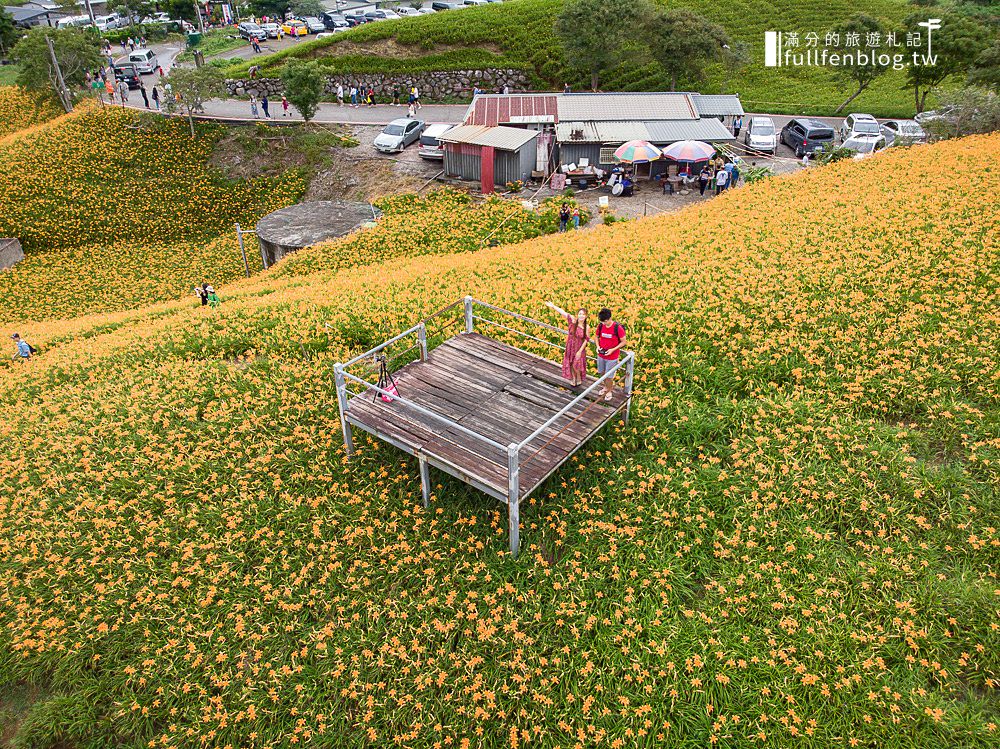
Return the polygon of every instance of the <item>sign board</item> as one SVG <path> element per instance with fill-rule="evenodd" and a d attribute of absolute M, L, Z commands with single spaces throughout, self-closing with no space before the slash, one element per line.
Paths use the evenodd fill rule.
<path fill-rule="evenodd" d="M 565 189 L 567 180 L 566 175 L 562 173 L 556 172 L 551 176 L 551 188 L 557 191 L 561 191 Z"/>

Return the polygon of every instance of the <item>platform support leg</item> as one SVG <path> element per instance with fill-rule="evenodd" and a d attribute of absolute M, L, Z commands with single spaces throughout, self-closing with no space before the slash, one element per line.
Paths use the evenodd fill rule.
<path fill-rule="evenodd" d="M 466 295 L 464 301 L 465 333 L 472 333 L 474 329 L 473 312 L 473 297 Z"/>
<path fill-rule="evenodd" d="M 508 467 L 509 471 L 508 492 L 508 515 L 510 548 L 512 556 L 517 559 L 519 552 L 519 446 L 513 443 L 508 446 Z"/>
<path fill-rule="evenodd" d="M 342 364 L 338 363 L 334 365 L 336 387 L 339 411 L 345 446 L 345 450 L 348 457 L 354 454 L 354 448 L 352 434 L 352 427 L 347 418 L 347 413 L 348 405 L 347 401 L 346 380 L 343 373 L 343 369 Z"/>
<path fill-rule="evenodd" d="M 418 456 L 420 471 L 421 486 L 423 506 L 425 509 L 429 507 L 430 492 L 431 488 L 430 486 L 429 465 L 425 457 Z"/>
<path fill-rule="evenodd" d="M 623 421 L 626 426 L 629 422 L 631 403 L 633 388 L 634 366 L 635 361 L 634 352 L 629 351 L 627 354 L 626 373 L 624 386 L 626 397 L 626 401 Z"/>

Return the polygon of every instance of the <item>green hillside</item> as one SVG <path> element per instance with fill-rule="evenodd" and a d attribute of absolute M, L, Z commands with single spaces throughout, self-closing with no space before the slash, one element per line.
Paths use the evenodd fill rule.
<path fill-rule="evenodd" d="M 507 2 L 364 26 L 333 37 L 313 41 L 254 62 L 262 65 L 264 75 L 273 74 L 287 56 L 317 57 L 331 73 L 402 72 L 508 66 L 526 70 L 533 76 L 536 88 L 553 90 L 569 80 L 578 91 L 588 85 L 588 78 L 568 70 L 553 26 L 563 0 L 507 0 Z M 733 38 L 751 45 L 752 65 L 727 86 L 724 72 L 716 69 L 707 84 L 686 81 L 679 85 L 708 92 L 740 92 L 746 107 L 759 112 L 830 114 L 850 93 L 826 71 L 814 69 L 768 69 L 763 64 L 764 31 L 773 30 L 823 33 L 862 8 L 849 0 L 681 0 L 664 4 L 690 8 L 723 25 Z M 887 75 L 853 103 L 851 108 L 886 116 L 913 114 L 912 95 L 898 72 Z M 603 78 L 605 90 L 664 90 L 670 83 L 657 63 L 627 62 Z M 902 0 L 866 0 L 863 10 L 896 27 L 914 8 Z M 248 63 L 230 69 L 234 75 L 245 73 Z"/>

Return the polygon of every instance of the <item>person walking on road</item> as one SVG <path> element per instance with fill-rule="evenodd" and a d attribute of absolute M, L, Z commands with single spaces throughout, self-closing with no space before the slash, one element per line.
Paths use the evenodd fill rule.
<path fill-rule="evenodd" d="M 124 81 L 120 81 L 118 86 L 119 94 L 123 104 L 129 101 L 129 88 L 127 82 L 123 80 Z"/>
<path fill-rule="evenodd" d="M 411 90 L 416 111 L 419 110 L 422 106 L 420 102 L 420 93 L 418 87 L 414 85 Z"/>
<path fill-rule="evenodd" d="M 266 119 L 271 119 L 271 116 L 269 112 L 269 101 L 266 92 L 262 94 L 260 105 Z"/>
<path fill-rule="evenodd" d="M 150 108 L 149 98 L 145 86 L 142 84 L 140 84 L 140 92 L 146 109 Z"/>
<path fill-rule="evenodd" d="M 158 112 L 160 109 L 160 96 L 158 88 L 154 85 L 151 92 L 151 97 L 154 103 L 154 107 Z"/>
<path fill-rule="evenodd" d="M 734 119 L 733 124 L 733 129 L 734 137 L 739 138 L 743 123 L 743 119 L 741 115 L 737 115 Z"/>
<path fill-rule="evenodd" d="M 344 88 L 342 83 L 338 83 L 336 91 L 336 97 L 338 106 L 342 107 L 344 104 Z"/>
<path fill-rule="evenodd" d="M 251 95 L 249 100 L 251 113 L 254 119 L 259 119 L 258 103 L 255 95 Z"/>
<path fill-rule="evenodd" d="M 290 116 L 289 110 L 290 104 L 285 95 L 283 94 L 281 104 L 283 112 L 283 116 L 287 117 Z"/>
<path fill-rule="evenodd" d="M 414 102 L 411 101 L 408 105 L 407 117 L 411 119 L 415 118 L 416 114 L 416 108 Z"/>
<path fill-rule="evenodd" d="M 358 104 L 358 89 L 353 83 L 350 88 L 350 108 L 356 108 Z"/>
<path fill-rule="evenodd" d="M 400 99 L 401 93 L 399 84 L 398 83 L 393 86 L 392 92 L 392 106 L 401 106 Z"/>

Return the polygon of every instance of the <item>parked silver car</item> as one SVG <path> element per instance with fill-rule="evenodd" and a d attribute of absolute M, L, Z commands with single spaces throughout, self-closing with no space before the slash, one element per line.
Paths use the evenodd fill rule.
<path fill-rule="evenodd" d="M 374 146 L 381 153 L 397 153 L 418 140 L 426 124 L 421 120 L 406 118 L 401 118 L 390 122 L 374 140 Z"/>
<path fill-rule="evenodd" d="M 881 132 L 886 139 L 887 144 L 892 145 L 898 141 L 904 144 L 925 143 L 929 137 L 927 133 L 916 120 L 904 119 L 902 120 L 889 120 L 882 123 Z"/>

